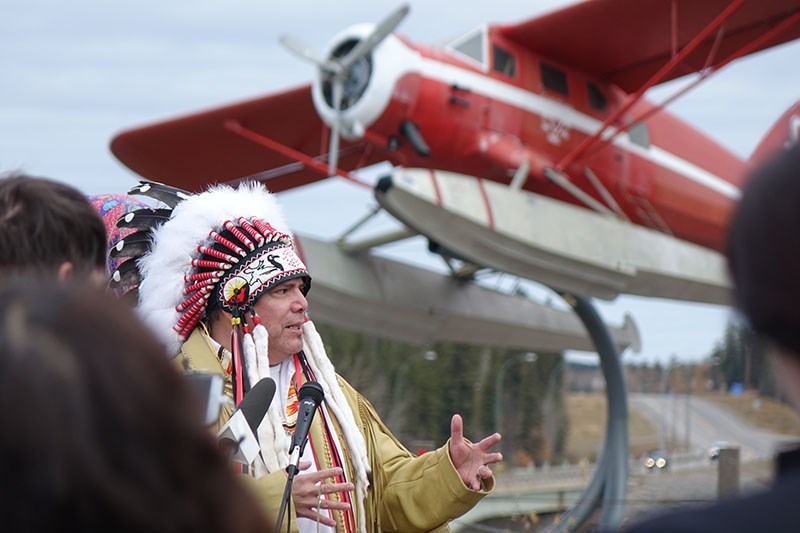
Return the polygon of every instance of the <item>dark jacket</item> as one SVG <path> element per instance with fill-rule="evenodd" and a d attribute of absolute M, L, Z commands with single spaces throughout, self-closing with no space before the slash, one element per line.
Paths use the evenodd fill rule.
<path fill-rule="evenodd" d="M 778 454 L 776 480 L 773 486 L 745 497 L 727 500 L 711 505 L 666 513 L 646 519 L 624 530 L 630 533 L 683 532 L 696 532 L 700 533 L 719 532 L 800 532 L 800 447 Z"/>

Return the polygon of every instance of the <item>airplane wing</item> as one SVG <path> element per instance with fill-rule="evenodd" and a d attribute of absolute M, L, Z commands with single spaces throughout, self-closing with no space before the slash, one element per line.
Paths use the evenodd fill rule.
<path fill-rule="evenodd" d="M 451 277 L 370 253 L 354 255 L 344 251 L 334 243 L 303 235 L 295 235 L 299 250 L 305 263 L 314 273 L 314 289 L 309 294 L 313 318 L 330 324 L 419 346 L 432 342 L 458 342 L 478 345 L 546 352 L 559 352 L 565 350 L 594 350 L 593 345 L 582 322 L 572 311 L 562 310 L 516 295 L 505 294 L 471 283 L 466 284 Z M 641 346 L 638 327 L 627 315 L 622 325 L 607 324 L 616 348 L 621 352 L 628 348 L 638 354 Z"/>
<path fill-rule="evenodd" d="M 314 109 L 310 84 L 290 90 L 125 131 L 115 136 L 111 144 L 112 153 L 132 170 L 143 177 L 193 191 L 212 183 L 233 182 L 250 177 L 261 179 L 274 193 L 324 179 L 328 175 L 233 131 L 226 126 L 230 121 L 240 124 L 249 131 L 272 140 L 324 163 L 326 150 L 325 127 Z M 343 142 L 340 150 L 339 169 L 348 170 L 385 160 L 364 149 L 366 145 Z"/>
<path fill-rule="evenodd" d="M 583 2 L 518 24 L 499 26 L 500 35 L 545 57 L 611 82 L 631 93 L 639 89 L 678 52 L 708 27 L 721 12 L 738 2 L 732 0 L 595 0 Z M 784 22 L 788 26 L 743 52 L 753 53 L 800 37 L 800 0 L 745 0 L 720 27 L 721 33 L 712 30 L 702 41 L 679 65 L 655 83 L 661 83 L 720 64 Z"/>

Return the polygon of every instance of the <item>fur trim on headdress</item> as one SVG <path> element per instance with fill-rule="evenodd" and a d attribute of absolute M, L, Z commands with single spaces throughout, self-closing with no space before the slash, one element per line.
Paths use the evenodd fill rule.
<path fill-rule="evenodd" d="M 173 328 L 181 315 L 175 308 L 184 300 L 184 277 L 193 271 L 192 260 L 199 256 L 197 245 L 210 245 L 213 239 L 209 238 L 209 232 L 221 228 L 225 221 L 256 217 L 267 221 L 278 231 L 291 235 L 281 208 L 271 193 L 258 183 L 244 183 L 236 189 L 228 186 L 215 186 L 203 193 L 191 196 L 176 206 L 170 219 L 155 230 L 152 249 L 137 261 L 142 275 L 142 281 L 139 287 L 139 303 L 138 310 L 142 318 L 164 342 L 170 354 L 177 354 L 184 339 Z"/>

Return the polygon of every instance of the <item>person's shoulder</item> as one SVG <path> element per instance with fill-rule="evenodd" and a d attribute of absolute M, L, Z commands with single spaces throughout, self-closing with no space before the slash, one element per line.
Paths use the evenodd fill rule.
<path fill-rule="evenodd" d="M 783 532 L 796 531 L 800 512 L 800 507 L 796 503 L 797 490 L 800 486 L 800 475 L 786 482 L 779 484 L 768 489 L 756 492 L 744 497 L 725 500 L 711 505 L 707 505 L 657 514 L 622 529 L 625 533 L 692 532 L 745 532 L 758 531 Z"/>
<path fill-rule="evenodd" d="M 336 378 L 339 384 L 341 389 L 347 394 L 351 394 L 355 396 L 361 396 L 357 389 L 348 382 L 343 376 L 336 372 Z"/>

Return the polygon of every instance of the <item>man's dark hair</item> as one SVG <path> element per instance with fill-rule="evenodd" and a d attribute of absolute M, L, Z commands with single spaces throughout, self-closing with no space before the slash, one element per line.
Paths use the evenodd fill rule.
<path fill-rule="evenodd" d="M 105 228 L 97 212 L 81 192 L 69 185 L 52 180 L 18 173 L 0 176 L 0 271 L 4 275 L 26 271 L 55 274 L 59 266 L 65 262 L 71 262 L 76 273 L 87 274 L 105 265 L 106 242 Z"/>
<path fill-rule="evenodd" d="M 259 506 L 218 448 L 215 437 L 204 425 L 204 408 L 162 347 L 126 305 L 81 282 L 66 284 L 53 280 L 13 278 L 0 284 L 0 405 L 0 493 L 3 497 L 3 530 L 39 533 L 62 531 L 171 532 L 234 532 L 271 531 Z"/>
<path fill-rule="evenodd" d="M 728 264 L 734 285 L 734 304 L 756 332 L 800 356 L 800 145 L 795 144 L 791 149 L 782 150 L 752 172 L 744 188 L 729 229 L 727 247 Z"/>

